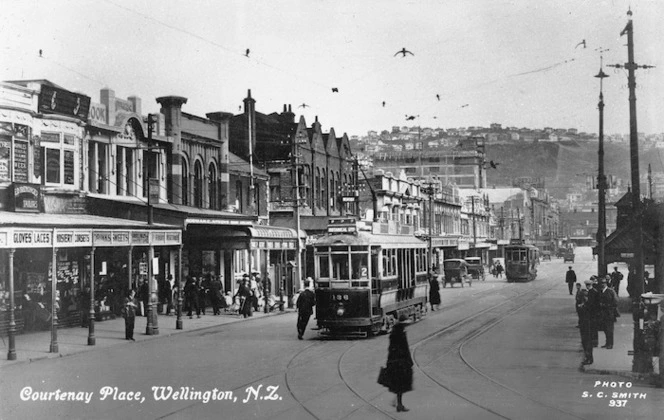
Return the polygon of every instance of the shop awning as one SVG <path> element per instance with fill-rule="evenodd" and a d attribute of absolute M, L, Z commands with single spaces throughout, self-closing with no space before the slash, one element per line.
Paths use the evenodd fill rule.
<path fill-rule="evenodd" d="M 295 250 L 297 247 L 297 243 L 298 237 L 297 232 L 293 229 L 281 227 L 261 226 L 256 225 L 247 229 L 249 233 L 252 248 L 256 249 L 273 250 L 285 250 L 290 249 Z"/>
<path fill-rule="evenodd" d="M 0 248 L 45 248 L 86 247 L 97 246 L 101 247 L 144 246 L 153 245 L 157 246 L 180 245 L 182 241 L 182 232 L 180 228 L 167 225 L 150 224 L 123 219 L 86 215 L 0 212 Z"/>

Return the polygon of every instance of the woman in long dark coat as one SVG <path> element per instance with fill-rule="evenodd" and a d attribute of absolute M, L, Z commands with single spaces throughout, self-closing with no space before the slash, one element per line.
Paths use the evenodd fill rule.
<path fill-rule="evenodd" d="M 397 398 L 397 412 L 403 412 L 410 410 L 403 405 L 402 398 L 403 393 L 412 390 L 413 374 L 412 368 L 413 364 L 405 331 L 405 327 L 407 318 L 405 315 L 401 315 L 390 336 L 390 342 L 388 352 L 388 357 L 386 366 L 389 391 L 395 393 Z"/>
<path fill-rule="evenodd" d="M 436 274 L 432 271 L 430 275 L 430 279 L 429 281 L 430 285 L 429 292 L 429 301 L 431 306 L 431 310 L 434 311 L 436 310 L 434 305 L 440 305 L 441 301 L 439 290 L 440 289 L 438 281 Z"/>

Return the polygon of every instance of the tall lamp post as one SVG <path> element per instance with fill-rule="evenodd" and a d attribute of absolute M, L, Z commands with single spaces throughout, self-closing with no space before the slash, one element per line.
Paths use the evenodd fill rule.
<path fill-rule="evenodd" d="M 603 129 L 603 111 L 604 107 L 603 94 L 603 79 L 609 76 L 603 72 L 602 65 L 602 57 L 600 54 L 600 69 L 598 74 L 593 76 L 600 79 L 600 88 L 598 108 L 599 110 L 599 137 L 598 160 L 598 228 L 597 232 L 598 254 L 598 268 L 597 272 L 600 277 L 607 274 L 605 258 L 606 222 L 606 209 L 605 198 L 606 180 L 604 172 L 604 152 Z M 602 52 L 607 50 L 600 50 Z"/>
<path fill-rule="evenodd" d="M 641 200 L 639 167 L 638 138 L 635 89 L 636 87 L 635 70 L 653 68 L 653 66 L 645 65 L 637 65 L 634 61 L 634 46 L 632 13 L 630 8 L 628 12 L 628 23 L 620 35 L 627 35 L 628 62 L 624 64 L 609 65 L 611 67 L 628 69 L 629 108 L 630 122 L 630 153 L 631 171 L 632 205 L 635 230 L 633 234 L 633 240 L 634 258 L 631 264 L 634 269 L 635 277 L 632 282 L 633 315 L 634 329 L 633 343 L 634 355 L 632 371 L 639 373 L 647 373 L 652 371 L 652 361 L 643 347 L 643 333 L 640 327 L 640 320 L 643 315 L 640 310 L 640 297 L 644 290 L 644 266 L 642 222 L 643 218 Z"/>

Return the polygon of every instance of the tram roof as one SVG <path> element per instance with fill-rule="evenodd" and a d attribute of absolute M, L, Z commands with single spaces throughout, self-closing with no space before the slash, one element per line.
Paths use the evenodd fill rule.
<path fill-rule="evenodd" d="M 426 242 L 411 235 L 390 235 L 374 234 L 367 232 L 358 232 L 355 234 L 330 234 L 320 237 L 313 241 L 313 246 L 354 245 L 360 246 L 363 245 L 367 246 L 372 245 L 389 247 L 408 248 L 423 248 L 427 246 Z"/>

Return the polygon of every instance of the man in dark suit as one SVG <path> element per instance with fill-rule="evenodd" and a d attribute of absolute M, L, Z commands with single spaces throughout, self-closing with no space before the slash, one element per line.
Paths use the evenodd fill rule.
<path fill-rule="evenodd" d="M 592 280 L 585 280 L 586 289 L 582 289 L 577 293 L 576 302 L 576 306 L 579 316 L 579 320 L 581 340 L 584 354 L 584 359 L 582 363 L 585 365 L 593 363 L 593 312 L 596 302 L 593 300 L 597 297 L 595 293 L 590 293 L 593 284 Z"/>
<path fill-rule="evenodd" d="M 608 349 L 612 349 L 614 340 L 614 324 L 616 320 L 615 313 L 616 315 L 618 301 L 615 293 L 612 289 L 608 287 L 606 278 L 603 277 L 599 279 L 599 315 L 598 317 L 599 327 L 605 331 L 606 343 L 601 347 Z"/>
<path fill-rule="evenodd" d="M 566 274 L 566 281 L 568 285 L 569 293 L 571 296 L 573 293 L 574 284 L 575 284 L 577 280 L 576 275 L 574 271 L 570 265 L 569 269 Z"/>
<path fill-rule="evenodd" d="M 304 283 L 305 289 L 299 296 L 297 300 L 296 305 L 298 312 L 297 331 L 298 329 L 298 339 L 302 340 L 308 322 L 313 312 L 313 308 L 315 305 L 315 294 L 308 288 L 312 286 L 308 280 Z"/>

